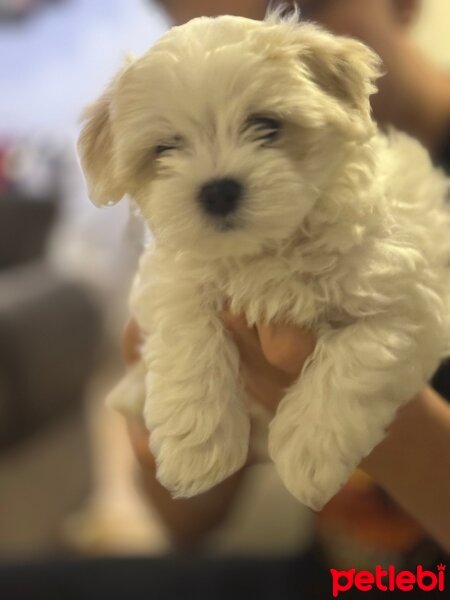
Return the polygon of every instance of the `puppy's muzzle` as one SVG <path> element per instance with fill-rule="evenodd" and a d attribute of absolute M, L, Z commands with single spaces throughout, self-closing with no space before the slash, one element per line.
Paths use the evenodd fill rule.
<path fill-rule="evenodd" d="M 235 211 L 242 196 L 243 186 L 236 180 L 229 178 L 224 178 L 211 181 L 202 186 L 199 192 L 199 200 L 202 207 L 208 214 L 215 216 L 222 217 L 226 216 Z"/>

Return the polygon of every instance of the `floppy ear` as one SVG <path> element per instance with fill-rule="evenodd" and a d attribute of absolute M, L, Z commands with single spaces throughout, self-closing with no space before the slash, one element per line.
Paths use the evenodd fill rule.
<path fill-rule="evenodd" d="M 358 122 L 365 127 L 371 123 L 369 97 L 378 91 L 374 83 L 383 74 L 381 68 L 381 61 L 378 55 L 361 42 L 351 38 L 332 35 L 312 24 L 303 24 L 298 27 L 298 38 L 300 45 L 299 58 L 307 70 L 310 78 L 327 97 L 339 101 L 337 116 L 343 119 L 342 124 L 357 126 Z M 336 102 L 333 110 L 336 111 Z"/>
<path fill-rule="evenodd" d="M 81 165 L 87 181 L 90 198 L 96 205 L 101 206 L 118 202 L 126 194 L 125 183 L 118 175 L 115 152 L 115 142 L 112 123 L 112 102 L 117 84 L 126 67 L 131 64 L 132 58 L 128 56 L 126 66 L 119 73 L 99 99 L 85 109 L 83 116 L 84 125 L 78 141 L 78 150 L 80 157 Z"/>

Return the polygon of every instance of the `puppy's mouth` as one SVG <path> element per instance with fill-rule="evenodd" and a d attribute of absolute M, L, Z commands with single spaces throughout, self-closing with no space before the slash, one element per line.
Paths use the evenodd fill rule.
<path fill-rule="evenodd" d="M 238 229 L 239 227 L 238 219 L 234 216 L 232 217 L 228 217 L 221 219 L 213 219 L 213 225 L 216 230 L 220 232 L 224 232 L 224 233 Z"/>

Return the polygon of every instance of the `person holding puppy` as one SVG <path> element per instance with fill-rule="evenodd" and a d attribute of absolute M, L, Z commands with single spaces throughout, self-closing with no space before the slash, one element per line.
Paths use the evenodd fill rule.
<path fill-rule="evenodd" d="M 431 65 L 411 43 L 406 36 L 405 28 L 415 13 L 417 2 L 410 0 L 342 0 L 338 2 L 306 0 L 299 3 L 305 18 L 316 19 L 334 32 L 358 37 L 376 50 L 385 64 L 387 75 L 381 80 L 379 94 L 373 98 L 374 115 L 381 125 L 390 123 L 418 138 L 443 165 L 449 167 L 447 135 L 450 129 L 450 78 Z M 450 487 L 447 476 L 450 466 L 450 409 L 441 396 L 430 387 L 421 392 L 410 404 L 400 411 L 386 438 L 363 462 L 361 467 L 402 506 L 421 523 L 426 530 L 446 548 L 450 549 Z M 292 327 L 278 325 L 250 328 L 242 317 L 226 313 L 223 320 L 235 338 L 241 357 L 241 372 L 251 397 L 273 413 L 287 386 L 298 376 L 306 359 L 314 348 L 315 340 L 309 332 Z M 223 519 L 245 474 L 245 468 L 212 490 L 198 497 L 187 500 L 173 500 L 168 493 L 156 480 L 154 460 L 148 449 L 148 433 L 131 421 L 129 427 L 131 441 L 142 466 L 142 476 L 145 488 L 175 539 L 182 545 L 191 545 Z M 200 14 L 211 14 L 208 4 L 199 0 L 181 3 L 166 0 L 165 4 L 176 20 L 182 22 Z M 233 9 L 232 2 L 220 2 L 215 5 L 216 14 L 234 12 L 253 18 L 263 18 L 267 2 L 239 2 L 239 7 Z M 136 347 L 140 336 L 134 323 L 126 329 L 124 347 L 128 363 L 138 358 Z"/>
<path fill-rule="evenodd" d="M 12 569 L 0 566 L 0 590 L 5 598 L 17 597 L 18 588 L 23 598 L 60 598 L 62 587 L 86 598 L 115 596 L 136 597 L 155 593 L 165 597 L 234 598 L 254 596 L 260 598 L 301 598 L 326 597 L 330 592 L 326 572 L 315 564 L 299 558 L 276 561 L 191 561 L 178 556 L 165 559 L 126 562 L 116 561 L 108 568 L 103 561 L 99 568 L 93 563 L 22 566 Z M 442 165 L 450 166 L 447 136 L 450 120 L 450 102 L 449 79 L 429 64 L 406 39 L 403 25 L 410 20 L 416 2 L 403 0 L 305 0 L 299 2 L 305 17 L 316 18 L 338 33 L 352 33 L 373 46 L 390 69 L 373 106 L 379 123 L 391 123 L 419 138 Z M 412 514 L 443 547 L 450 551 L 450 409 L 440 394 L 428 387 L 399 412 L 386 437 L 361 464 L 362 468 L 403 507 Z M 240 351 L 241 373 L 249 395 L 269 412 L 275 412 L 286 387 L 296 379 L 317 341 L 309 331 L 281 324 L 249 327 L 244 317 L 226 312 L 221 317 L 232 334 Z M 225 517 L 246 475 L 246 467 L 204 494 L 190 499 L 174 500 L 156 479 L 154 458 L 149 451 L 148 433 L 139 423 L 130 420 L 128 424 L 131 442 L 141 466 L 141 480 L 152 504 L 156 507 L 178 546 L 192 548 Z M 164 4 L 180 22 L 200 14 L 212 14 L 208 0 L 164 0 Z M 267 1 L 249 0 L 230 1 L 218 0 L 214 4 L 216 13 L 234 12 L 255 18 L 263 18 Z M 132 321 L 126 328 L 123 344 L 126 362 L 132 366 L 140 357 L 140 331 Z M 415 56 L 417 60 L 413 69 L 407 62 Z M 323 581 L 326 586 L 318 592 L 318 587 Z"/>

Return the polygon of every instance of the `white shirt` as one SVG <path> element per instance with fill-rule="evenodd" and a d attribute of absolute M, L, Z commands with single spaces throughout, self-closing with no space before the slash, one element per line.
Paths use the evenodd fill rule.
<path fill-rule="evenodd" d="M 169 21 L 158 7 L 145 0 L 70 0 L 42 8 L 39 13 L 22 23 L 0 26 L 0 135 L 26 135 L 43 133 L 57 135 L 70 131 L 75 132 L 81 109 L 99 94 L 121 63 L 125 54 L 129 52 L 136 54 L 142 53 L 168 28 Z"/>

